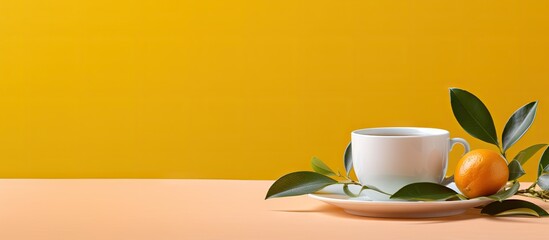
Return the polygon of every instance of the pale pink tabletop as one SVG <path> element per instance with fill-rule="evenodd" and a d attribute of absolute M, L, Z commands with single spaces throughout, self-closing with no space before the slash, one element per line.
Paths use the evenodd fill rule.
<path fill-rule="evenodd" d="M 97 239 L 161 240 L 168 239 L 484 239 L 544 239 L 545 230 L 549 223 L 549 218 L 513 217 L 494 218 L 480 215 L 478 209 L 471 209 L 462 215 L 444 218 L 418 219 L 378 219 L 348 215 L 340 209 L 304 196 L 264 200 L 265 194 L 272 181 L 208 180 L 137 180 L 133 179 L 73 180 L 11 180 L 0 180 L 0 239 L 69 239 L 74 240 Z M 549 203 L 534 201 L 548 210 Z"/>

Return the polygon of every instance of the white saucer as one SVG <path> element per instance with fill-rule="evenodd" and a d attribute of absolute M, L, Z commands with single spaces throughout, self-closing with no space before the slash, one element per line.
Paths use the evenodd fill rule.
<path fill-rule="evenodd" d="M 318 192 L 313 194 L 309 194 L 310 197 L 341 208 L 346 212 L 355 215 L 371 217 L 396 218 L 423 218 L 451 216 L 461 214 L 471 208 L 487 204 L 495 200 L 483 198 L 472 199 L 468 200 L 446 201 L 414 201 L 392 200 L 386 195 L 370 190 L 363 191 L 360 196 L 355 198 L 347 196 L 343 191 L 342 185 L 331 185 Z M 353 193 L 358 193 L 360 186 L 348 186 Z M 455 185 L 451 184 L 448 187 L 455 189 Z"/>

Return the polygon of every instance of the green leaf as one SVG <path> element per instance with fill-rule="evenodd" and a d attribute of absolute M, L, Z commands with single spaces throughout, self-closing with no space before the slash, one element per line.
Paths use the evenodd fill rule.
<path fill-rule="evenodd" d="M 352 146 L 350 141 L 348 145 L 346 148 L 344 155 L 344 166 L 346 171 L 346 175 L 349 176 L 350 172 L 353 167 L 352 156 Z"/>
<path fill-rule="evenodd" d="M 451 198 L 458 195 L 458 193 L 451 189 L 445 186 L 439 184 L 427 182 L 422 182 L 416 183 L 409 184 L 403 187 L 393 194 L 390 198 L 393 199 L 418 200 L 428 201 L 429 200 L 443 200 Z"/>
<path fill-rule="evenodd" d="M 512 160 L 509 164 L 508 166 L 509 172 L 509 176 L 508 181 L 516 180 L 517 179 L 525 174 L 525 172 L 520 163 L 516 160 Z"/>
<path fill-rule="evenodd" d="M 517 161 L 522 165 L 523 165 L 536 153 L 542 148 L 548 145 L 546 144 L 535 144 L 537 145 L 533 145 L 521 151 L 512 159 Z"/>
<path fill-rule="evenodd" d="M 516 194 L 519 189 L 520 185 L 521 184 L 517 181 L 515 181 L 511 187 L 503 191 L 501 191 L 497 193 L 490 196 L 487 196 L 487 198 L 499 201 L 502 201 Z"/>
<path fill-rule="evenodd" d="M 355 194 L 349 190 L 348 184 L 344 184 L 343 189 L 344 193 L 350 197 L 358 197 L 358 194 Z"/>
<path fill-rule="evenodd" d="M 541 175 L 546 167 L 549 165 L 549 148 L 546 148 L 540 159 L 538 166 L 538 177 L 541 176 Z"/>
<path fill-rule="evenodd" d="M 539 217 L 545 216 L 549 216 L 549 215 L 544 209 L 533 203 L 527 201 L 515 199 L 511 199 L 503 201 L 499 202 L 497 201 L 487 205 L 482 209 L 481 214 L 485 214 L 493 216 L 519 215 L 527 215 Z"/>
<path fill-rule="evenodd" d="M 483 104 L 481 100 L 471 93 L 461 89 L 455 88 L 450 88 L 451 105 L 455 117 L 462 128 L 472 136 L 481 140 L 499 146 L 497 136 L 493 120 L 487 107 Z"/>
<path fill-rule="evenodd" d="M 362 192 L 362 191 L 367 189 L 371 190 L 387 195 L 392 195 L 390 194 L 385 192 L 373 186 L 366 185 L 362 185 L 362 188 L 360 192 Z"/>
<path fill-rule="evenodd" d="M 294 172 L 283 176 L 274 182 L 269 189 L 265 199 L 279 197 L 294 196 L 306 194 L 315 192 L 329 185 L 336 184 L 337 182 L 336 180 L 315 172 L 303 171 L 298 172 Z"/>
<path fill-rule="evenodd" d="M 507 122 L 504 128 L 502 136 L 502 144 L 504 153 L 508 149 L 522 137 L 530 127 L 534 120 L 536 113 L 537 105 L 537 101 L 534 101 L 523 106 L 513 113 Z"/>
<path fill-rule="evenodd" d="M 354 193 L 350 191 L 348 185 L 350 184 L 344 184 L 343 189 L 344 193 L 349 196 L 352 197 L 358 197 L 364 188 L 364 187 L 360 190 L 358 194 L 354 194 Z"/>
<path fill-rule="evenodd" d="M 545 191 L 549 190 L 549 173 L 544 173 L 538 177 L 538 179 L 537 183 L 539 187 Z"/>
<path fill-rule="evenodd" d="M 318 158 L 317 157 L 313 157 L 311 161 L 311 166 L 312 168 L 315 172 L 328 176 L 336 175 L 335 174 L 332 169 L 331 169 L 323 162 Z"/>

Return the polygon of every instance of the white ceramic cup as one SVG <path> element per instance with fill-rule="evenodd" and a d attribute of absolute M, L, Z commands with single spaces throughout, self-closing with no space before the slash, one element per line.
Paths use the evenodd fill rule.
<path fill-rule="evenodd" d="M 353 167 L 360 184 L 372 186 L 391 194 L 408 184 L 416 182 L 426 182 L 441 183 L 445 176 L 448 163 L 448 153 L 457 142 L 465 147 L 465 152 L 470 151 L 470 146 L 464 139 L 458 138 L 450 139 L 448 131 L 442 129 L 410 127 L 389 127 L 385 128 L 372 128 L 356 130 L 351 133 Z"/>

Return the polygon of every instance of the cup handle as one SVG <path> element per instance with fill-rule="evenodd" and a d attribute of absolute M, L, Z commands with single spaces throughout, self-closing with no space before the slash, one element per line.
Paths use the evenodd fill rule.
<path fill-rule="evenodd" d="M 465 150 L 463 155 L 470 151 L 470 146 L 468 142 L 464 139 L 460 138 L 451 138 L 449 142 L 450 143 L 450 147 L 449 151 L 451 151 L 453 148 L 455 144 L 461 144 L 463 147 L 464 145 Z M 441 182 L 442 185 L 447 185 L 453 182 L 454 182 L 454 177 L 453 175 L 449 177 L 444 177 L 442 181 Z"/>
<path fill-rule="evenodd" d="M 450 141 L 450 151 L 451 151 L 454 145 L 457 144 L 461 144 L 465 149 L 464 154 L 470 151 L 470 146 L 468 142 L 464 139 L 460 138 L 451 138 Z"/>

